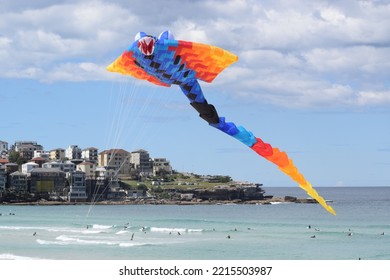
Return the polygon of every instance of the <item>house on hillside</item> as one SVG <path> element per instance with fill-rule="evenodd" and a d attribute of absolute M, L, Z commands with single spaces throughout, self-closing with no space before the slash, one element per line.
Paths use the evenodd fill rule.
<path fill-rule="evenodd" d="M 38 168 L 39 166 L 39 164 L 32 162 L 27 162 L 29 163 L 22 164 L 22 172 L 26 174 L 31 172 L 34 168 Z"/>
<path fill-rule="evenodd" d="M 162 174 L 172 174 L 172 168 L 169 161 L 164 158 L 153 158 L 152 161 L 152 165 L 153 175 L 156 176 Z"/>
<path fill-rule="evenodd" d="M 111 150 L 106 150 L 98 154 L 98 163 L 99 167 L 106 167 L 115 168 L 118 175 L 125 174 L 129 174 L 130 172 L 130 154 L 126 150 L 120 149 L 109 149 Z"/>
<path fill-rule="evenodd" d="M 69 185 L 69 187 L 68 200 L 72 202 L 83 202 L 87 200 L 86 187 L 86 182 L 85 173 L 81 171 L 74 171 L 66 173 L 66 177 L 68 181 Z"/>
<path fill-rule="evenodd" d="M 76 170 L 81 171 L 85 173 L 86 178 L 94 178 L 95 176 L 95 171 L 97 167 L 96 163 L 85 161 L 76 166 Z"/>
<path fill-rule="evenodd" d="M 151 175 L 152 173 L 152 164 L 151 159 L 148 152 L 145 150 L 142 149 L 131 152 L 130 161 L 132 168 L 138 172 L 142 175 Z"/>
<path fill-rule="evenodd" d="M 32 159 L 34 156 L 34 151 L 40 150 L 44 150 L 43 149 L 42 145 L 40 145 L 35 141 L 17 141 L 14 146 L 14 150 L 19 153 L 19 155 L 28 161 Z"/>
<path fill-rule="evenodd" d="M 55 149 L 54 149 L 50 151 L 49 159 L 52 160 L 65 160 L 65 149 L 59 148 Z"/>
<path fill-rule="evenodd" d="M 0 193 L 3 193 L 5 191 L 7 180 L 7 175 L 6 171 L 5 166 L 0 165 Z"/>
<path fill-rule="evenodd" d="M 82 150 L 76 145 L 70 145 L 65 151 L 65 157 L 70 160 L 75 159 L 81 159 Z"/>
<path fill-rule="evenodd" d="M 94 147 L 90 147 L 82 150 L 81 158 L 85 160 L 84 161 L 96 163 L 98 162 L 98 149 Z"/>
<path fill-rule="evenodd" d="M 1 158 L 7 154 L 8 152 L 8 143 L 4 141 L 0 141 L 0 158 Z"/>
<path fill-rule="evenodd" d="M 66 173 L 66 172 L 70 172 L 76 170 L 76 165 L 73 163 L 69 161 L 53 161 L 45 163 L 42 166 L 43 168 L 58 169 Z"/>
<path fill-rule="evenodd" d="M 28 187 L 27 180 L 27 174 L 23 173 L 19 171 L 18 171 L 11 173 L 9 176 L 8 187 L 17 191 L 23 192 L 27 191 Z"/>
<path fill-rule="evenodd" d="M 30 173 L 30 193 L 55 193 L 59 195 L 65 195 L 65 189 L 66 183 L 65 172 L 58 169 L 52 168 L 34 168 Z"/>

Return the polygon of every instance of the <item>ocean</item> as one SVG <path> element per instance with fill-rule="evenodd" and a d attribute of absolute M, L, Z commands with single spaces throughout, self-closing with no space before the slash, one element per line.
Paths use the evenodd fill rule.
<path fill-rule="evenodd" d="M 238 260 L 390 260 L 390 187 L 326 187 L 318 188 L 318 192 L 327 199 L 334 201 L 330 203 L 337 213 L 336 217 L 330 214 L 317 204 L 278 203 L 270 205 L 190 205 L 186 206 L 170 205 L 84 205 L 30 206 L 0 205 L 0 260 L 11 259 L 37 260 L 42 259 L 67 260 Z M 306 197 L 304 192 L 298 188 L 265 188 L 267 195 Z"/>

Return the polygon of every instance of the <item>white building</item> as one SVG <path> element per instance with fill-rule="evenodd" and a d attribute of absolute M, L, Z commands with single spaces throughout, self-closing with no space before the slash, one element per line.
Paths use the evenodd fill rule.
<path fill-rule="evenodd" d="M 71 201 L 87 201 L 86 188 L 85 173 L 81 171 L 73 171 L 67 173 L 66 176 L 70 186 L 70 190 L 68 194 L 68 200 Z"/>
<path fill-rule="evenodd" d="M 70 160 L 73 159 L 81 159 L 82 150 L 76 145 L 70 145 L 65 151 L 65 157 Z"/>
<path fill-rule="evenodd" d="M 28 162 L 24 164 L 22 164 L 22 173 L 29 174 L 27 173 L 31 173 L 31 172 L 34 168 L 38 168 L 39 166 L 39 164 L 32 162 Z"/>
<path fill-rule="evenodd" d="M 90 147 L 82 150 L 81 158 L 89 162 L 97 162 L 98 160 L 98 149 L 93 147 Z"/>
<path fill-rule="evenodd" d="M 50 152 L 48 151 L 39 150 L 35 150 L 34 153 L 33 157 L 36 158 L 41 158 L 45 160 L 49 160 L 50 156 Z"/>
<path fill-rule="evenodd" d="M 73 163 L 69 161 L 64 162 L 60 161 L 53 161 L 45 163 L 41 166 L 44 168 L 47 168 L 58 169 L 64 172 L 71 172 L 76 170 L 76 165 Z"/>
<path fill-rule="evenodd" d="M 97 167 L 95 170 L 95 175 L 97 179 L 105 179 L 116 178 L 117 176 L 117 171 L 115 167 L 111 166 L 107 166 L 105 167 Z"/>
<path fill-rule="evenodd" d="M 0 156 L 2 153 L 6 153 L 8 150 L 8 143 L 4 141 L 0 141 Z"/>

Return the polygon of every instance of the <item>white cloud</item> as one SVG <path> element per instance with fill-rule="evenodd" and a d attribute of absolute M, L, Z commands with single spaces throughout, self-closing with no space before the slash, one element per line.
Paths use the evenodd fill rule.
<path fill-rule="evenodd" d="M 371 46 L 351 46 L 353 47 L 320 49 L 313 49 L 303 55 L 306 59 L 309 66 L 320 72 L 333 72 L 348 73 L 351 75 L 355 75 L 360 73 L 365 74 L 375 74 L 380 75 L 380 73 L 390 73 L 390 61 L 383 59 L 390 54 L 390 47 L 378 48 Z"/>
<path fill-rule="evenodd" d="M 128 41 L 121 32 L 127 26 L 134 25 L 138 18 L 117 5 L 98 1 L 89 1 L 87 2 L 49 5 L 38 8 L 33 7 L 17 12 L 2 13 L 0 20 L 0 28 L 7 31 L 0 36 L 0 56 L 2 60 L 0 67 L 2 76 L 9 77 L 30 78 L 47 81 L 51 76 L 57 80 L 61 77 L 67 81 L 94 80 L 97 78 L 90 75 L 85 75 L 86 71 L 81 67 L 72 67 L 73 71 L 66 74 L 62 71 L 69 69 L 69 65 L 84 65 L 95 64 L 111 50 L 117 48 L 119 43 L 124 47 Z M 107 78 L 103 71 L 98 71 L 99 79 Z M 104 63 L 108 63 L 108 59 L 104 59 Z"/>
<path fill-rule="evenodd" d="M 390 104 L 390 90 L 386 91 L 363 91 L 358 93 L 357 96 L 357 105 L 364 106 L 369 105 L 373 105 Z"/>
<path fill-rule="evenodd" d="M 222 87 L 238 98 L 245 96 L 261 102 L 288 107 L 341 107 L 390 106 L 388 76 L 390 65 L 388 58 L 390 54 L 390 3 L 376 1 L 312 1 L 305 3 L 296 0 L 262 1 L 249 0 L 157 1 L 149 4 L 146 10 L 144 1 L 58 1 L 54 4 L 43 0 L 26 4 L 16 0 L 6 5 L 0 15 L 0 56 L 1 60 L 0 75 L 4 77 L 29 78 L 44 81 L 77 81 L 113 79 L 112 75 L 106 73 L 104 67 L 127 47 L 136 32 L 141 30 L 158 35 L 162 30 L 171 29 L 178 39 L 197 41 L 217 45 L 236 53 L 240 60 L 217 78 L 214 85 Z"/>

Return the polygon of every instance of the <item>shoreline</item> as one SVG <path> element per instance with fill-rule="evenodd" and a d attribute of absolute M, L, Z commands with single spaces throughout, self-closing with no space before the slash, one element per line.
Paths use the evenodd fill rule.
<path fill-rule="evenodd" d="M 277 203 L 319 203 L 314 200 L 309 198 L 281 197 L 274 197 L 274 198 L 259 200 L 245 200 L 247 201 L 239 200 L 195 200 L 187 201 L 183 200 L 161 199 L 144 199 L 124 200 L 118 201 L 114 200 L 110 200 L 91 202 L 80 202 L 58 201 L 47 201 L 25 202 L 4 202 L 0 203 L 0 205 L 23 205 L 40 206 L 77 205 L 184 205 L 227 205 L 231 204 L 260 205 L 271 205 Z"/>

